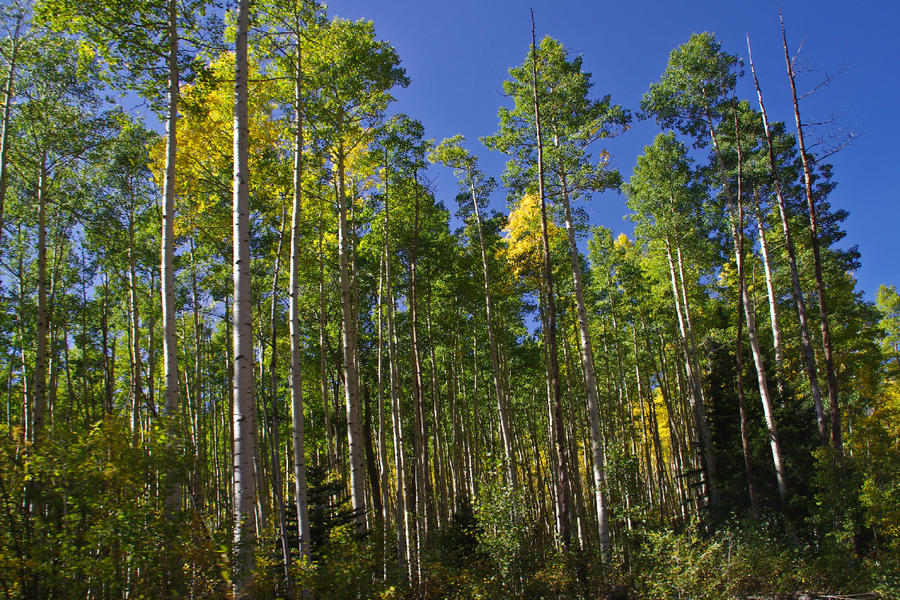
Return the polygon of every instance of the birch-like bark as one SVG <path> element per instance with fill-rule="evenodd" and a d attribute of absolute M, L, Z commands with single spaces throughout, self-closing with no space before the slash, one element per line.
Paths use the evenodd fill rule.
<path fill-rule="evenodd" d="M 635 369 L 636 393 L 635 401 L 639 409 L 641 424 L 641 441 L 642 449 L 646 471 L 646 487 L 648 494 L 650 506 L 655 503 L 653 481 L 653 470 L 647 433 L 647 421 L 646 412 L 644 408 L 644 395 L 642 377 L 640 366 L 640 360 L 635 316 L 632 312 L 632 334 Z"/>
<path fill-rule="evenodd" d="M 764 270 L 772 333 L 776 364 L 776 382 L 778 387 L 779 395 L 783 395 L 784 389 L 784 354 L 778 307 L 775 293 L 773 273 L 766 235 L 762 212 L 757 209 L 756 222 Z"/>
<path fill-rule="evenodd" d="M 45 149 L 41 156 L 37 183 L 38 201 L 38 220 L 37 293 L 38 297 L 36 339 L 34 369 L 34 392 L 31 439 L 35 446 L 39 443 L 43 434 L 46 409 L 48 313 L 47 308 L 47 287 L 46 283 L 47 263 L 46 207 L 47 197 L 47 153 Z"/>
<path fill-rule="evenodd" d="M 302 210 L 302 158 L 303 144 L 302 49 L 298 38 L 296 49 L 296 66 L 294 96 L 294 108 L 296 128 L 294 143 L 294 163 L 293 196 L 291 226 L 290 283 L 290 296 L 289 317 L 290 321 L 291 407 L 295 498 L 301 561 L 308 561 L 310 557 L 310 546 L 311 536 L 309 519 L 306 472 L 304 418 L 302 388 L 302 355 L 300 321 L 300 245 Z"/>
<path fill-rule="evenodd" d="M 396 475 L 395 522 L 397 538 L 398 568 L 399 572 L 412 580 L 412 565 L 410 543 L 412 524 L 406 504 L 406 493 L 407 485 L 402 422 L 398 389 L 397 358 L 393 317 L 393 302 L 390 242 L 390 201 L 388 171 L 386 166 L 385 173 L 383 254 L 385 258 L 385 293 L 387 304 L 385 312 L 388 340 L 389 384 L 391 403 L 392 429 L 394 464 Z"/>
<path fill-rule="evenodd" d="M 581 273 L 581 265 L 577 248 L 569 198 L 569 192 L 565 174 L 563 172 L 560 179 L 570 260 L 573 274 L 579 336 L 590 425 L 591 441 L 592 469 L 601 557 L 604 562 L 608 560 L 611 549 L 609 527 L 609 514 L 606 493 L 605 460 L 600 427 L 597 386 L 592 345 L 588 329 L 588 325 Z"/>
<path fill-rule="evenodd" d="M 379 534 L 381 537 L 380 558 L 383 569 L 381 574 L 384 580 L 388 577 L 387 557 L 389 550 L 387 531 L 390 515 L 389 467 L 388 462 L 385 431 L 384 389 L 383 368 L 384 339 L 382 318 L 384 313 L 383 301 L 384 283 L 385 275 L 384 271 L 385 263 L 390 258 L 385 255 L 385 248 L 382 244 L 379 268 L 379 278 L 377 298 L 377 409 L 378 431 L 377 435 L 379 470 L 379 488 L 381 495 L 381 525 Z"/>
<path fill-rule="evenodd" d="M 771 132 L 760 86 L 755 70 L 748 37 L 748 56 L 756 90 L 766 137 L 770 170 L 775 190 L 791 275 L 792 294 L 799 321 L 801 342 L 806 370 L 817 418 L 819 436 L 823 444 L 827 442 L 827 428 L 817 372 L 817 366 L 809 332 L 805 302 L 800 282 L 795 249 L 790 229 L 786 204 L 783 195 L 781 181 L 775 156 Z"/>
<path fill-rule="evenodd" d="M 447 512 L 447 504 L 444 447 L 444 439 L 440 407 L 441 403 L 438 388 L 436 359 L 431 317 L 431 290 L 429 286 L 426 304 L 426 323 L 430 364 L 432 399 L 432 410 L 434 433 L 434 484 L 432 488 L 433 497 L 437 502 L 438 508 L 432 512 L 436 522 L 434 527 L 441 527 L 450 520 Z"/>
<path fill-rule="evenodd" d="M 173 419 L 178 409 L 179 399 L 175 305 L 174 270 L 174 256 L 175 248 L 174 235 L 177 129 L 179 98 L 179 70 L 178 57 L 177 0 L 167 0 L 168 12 L 168 35 L 169 39 L 168 58 L 168 111 L 166 123 L 166 158 L 163 188 L 164 194 L 162 217 L 161 256 L 161 293 L 163 328 L 164 332 L 163 342 L 166 413 Z"/>
<path fill-rule="evenodd" d="M 516 467 L 514 459 L 512 436 L 508 412 L 508 403 L 506 398 L 505 389 L 502 384 L 498 355 L 497 341 L 493 325 L 492 308 L 490 289 L 490 273 L 487 258 L 478 198 L 475 185 L 474 174 L 470 166 L 468 173 L 470 189 L 479 240 L 479 246 L 483 270 L 486 320 L 495 392 L 502 438 L 504 446 L 504 463 L 508 485 L 515 486 L 516 482 Z"/>
<path fill-rule="evenodd" d="M 532 10 L 532 39 L 531 56 L 532 92 L 535 117 L 535 130 L 537 150 L 538 186 L 541 220 L 541 237 L 543 253 L 543 273 L 546 287 L 547 309 L 547 328 L 545 334 L 549 365 L 549 384 L 554 420 L 555 436 L 554 451 L 557 468 L 557 507 L 559 514 L 559 534 L 564 547 L 568 548 L 571 540 L 569 523 L 570 519 L 569 483 L 564 438 L 565 434 L 562 420 L 561 395 L 557 349 L 556 309 L 548 231 L 548 221 L 544 180 L 544 167 L 539 97 L 537 87 L 537 53 L 533 14 Z"/>
<path fill-rule="evenodd" d="M 162 208 L 160 276 L 161 312 L 163 328 L 163 377 L 165 393 L 164 406 L 169 428 L 170 444 L 174 444 L 178 434 L 179 390 L 175 303 L 174 255 L 175 251 L 174 230 L 178 107 L 180 95 L 179 85 L 180 81 L 178 57 L 178 0 L 167 0 L 168 34 L 168 111 L 166 119 L 166 152 Z M 181 487 L 175 479 L 176 473 L 169 471 L 164 478 L 164 512 L 169 520 L 174 520 L 181 507 Z M 181 565 L 177 561 L 176 552 L 169 551 L 167 559 L 167 572 L 166 593 L 181 595 L 182 587 Z"/>
<path fill-rule="evenodd" d="M 277 248 L 272 277 L 270 323 L 270 366 L 269 370 L 270 380 L 269 398 L 272 405 L 272 415 L 270 435 L 270 457 L 272 476 L 272 489 L 278 521 L 283 563 L 283 569 L 287 594 L 290 598 L 292 592 L 291 569 L 291 552 L 288 540 L 286 512 L 282 484 L 281 464 L 279 457 L 280 448 L 277 373 L 277 328 L 278 284 L 281 267 L 281 258 L 284 240 L 285 211 L 283 207 Z M 291 242 L 295 240 L 293 226 L 294 220 L 292 212 L 292 229 Z M 298 524 L 301 517 L 298 512 Z M 291 294 L 292 301 L 295 296 Z"/>
<path fill-rule="evenodd" d="M 234 145 L 233 225 L 233 265 L 234 335 L 233 346 L 234 368 L 233 388 L 234 392 L 233 427 L 234 458 L 233 469 L 234 558 L 233 595 L 236 599 L 250 598 L 250 586 L 255 565 L 255 531 L 252 523 L 255 502 L 254 467 L 255 411 L 252 333 L 252 315 L 250 279 L 250 236 L 248 150 L 248 72 L 247 41 L 249 22 L 249 0 L 238 0 L 237 28 L 235 50 Z"/>
<path fill-rule="evenodd" d="M 780 498 L 784 501 L 787 493 L 787 486 L 783 459 L 781 453 L 780 442 L 774 417 L 774 410 L 761 349 L 758 339 L 754 306 L 750 297 L 743 266 L 743 217 L 742 186 L 743 160 L 736 108 L 733 108 L 737 155 L 737 185 L 736 194 L 731 191 L 726 177 L 725 166 L 718 139 L 710 117 L 707 112 L 707 120 L 710 136 L 716 157 L 724 193 L 727 199 L 731 230 L 735 251 L 736 264 L 740 275 L 739 290 L 742 297 L 748 337 L 757 377 L 758 386 L 766 424 Z"/>
<path fill-rule="evenodd" d="M 758 339 L 755 313 L 745 277 L 739 283 L 751 352 L 754 362 L 758 384 L 776 475 L 779 493 L 782 500 L 786 498 L 787 490 L 784 463 L 782 456 L 777 428 L 774 418 L 774 407 L 768 385 L 762 353 Z M 737 225 L 732 224 L 733 236 L 737 238 Z M 743 259 L 739 258 L 739 271 L 743 272 Z"/>
<path fill-rule="evenodd" d="M 338 246 L 341 299 L 345 404 L 347 421 L 348 450 L 350 461 L 350 476 L 351 498 L 355 527 L 358 533 L 364 533 L 366 529 L 366 518 L 365 475 L 363 461 L 364 446 L 362 437 L 360 408 L 356 319 L 353 315 L 348 251 L 349 229 L 347 218 L 344 153 L 340 147 L 337 152 L 338 198 L 339 224 Z"/>
<path fill-rule="evenodd" d="M 410 344 L 412 367 L 412 388 L 415 411 L 414 445 L 415 457 L 415 480 L 416 560 L 418 581 L 421 582 L 422 555 L 428 535 L 430 497 L 426 488 L 428 475 L 427 427 L 426 414 L 424 406 L 424 395 L 421 358 L 418 342 L 418 332 L 417 261 L 420 217 L 419 192 L 418 180 L 416 181 L 414 196 L 414 217 L 413 238 L 409 262 L 410 288 L 409 298 Z"/>
<path fill-rule="evenodd" d="M 319 378 L 321 399 L 323 406 L 323 414 L 325 429 L 327 460 L 329 470 L 337 470 L 337 453 L 335 447 L 335 438 L 331 418 L 330 402 L 327 387 L 327 372 L 326 331 L 325 324 L 326 314 L 325 310 L 324 237 L 325 229 L 324 216 L 320 214 L 319 223 L 318 255 L 319 261 L 319 274 L 318 291 L 319 301 L 318 322 L 319 344 Z"/>
<path fill-rule="evenodd" d="M 134 397 L 134 404 L 138 411 L 144 403 L 154 419 L 157 415 L 154 399 L 150 397 L 145 398 L 143 391 L 141 344 L 140 318 L 137 294 L 138 290 L 138 282 L 134 252 L 135 247 L 134 236 L 134 217 L 133 210 L 129 216 L 128 279 L 128 286 L 130 310 L 130 325 L 132 330 L 131 339 L 131 359 L 133 367 L 132 380 L 132 393 Z"/>
<path fill-rule="evenodd" d="M 190 476 L 193 493 L 192 501 L 202 510 L 204 500 L 201 482 L 204 474 L 205 452 L 205 437 L 202 432 L 201 405 L 203 395 L 201 367 L 202 361 L 201 338 L 201 325 L 200 308 L 194 235 L 189 238 L 189 246 L 191 269 L 191 288 L 193 327 L 193 382 L 190 390 L 186 393 L 191 421 L 192 444 L 197 464 Z"/>
<path fill-rule="evenodd" d="M 710 501 L 714 505 L 718 503 L 718 494 L 715 475 L 716 467 L 711 438 L 705 414 L 705 400 L 703 394 L 701 377 L 696 359 L 696 352 L 692 330 L 692 324 L 683 311 L 682 302 L 682 296 L 686 301 L 686 296 L 679 288 L 675 265 L 673 258 L 670 238 L 667 233 L 665 243 L 673 296 L 684 356 L 686 373 L 691 385 L 691 392 L 688 397 L 692 413 L 694 428 L 700 442 L 703 454 L 703 464 L 705 469 Z M 682 287 L 684 282 L 682 273 Z M 680 247 L 678 251 L 680 257 Z"/>
<path fill-rule="evenodd" d="M 100 317 L 101 337 L 101 352 L 103 359 L 104 397 L 104 412 L 111 415 L 113 411 L 113 402 L 114 392 L 113 388 L 114 368 L 114 357 L 110 358 L 109 347 L 109 292 L 108 277 L 103 272 L 102 281 L 103 295 L 101 303 Z M 44 316 L 49 319 L 49 314 Z M 52 402 L 47 403 L 52 406 Z"/>
<path fill-rule="evenodd" d="M 751 507 L 755 519 L 760 520 L 760 509 L 755 479 L 752 467 L 752 460 L 750 444 L 749 425 L 747 416 L 745 396 L 743 386 L 743 351 L 742 332 L 743 320 L 742 316 L 744 299 L 742 292 L 739 296 L 739 304 L 737 324 L 735 359 L 736 363 L 736 380 L 739 406 L 740 427 L 745 470 Z M 738 274 L 739 280 L 743 285 L 744 277 L 744 266 L 742 260 L 738 264 Z M 743 256 L 743 232 L 739 232 L 738 254 Z"/>
<path fill-rule="evenodd" d="M 0 240 L 3 236 L 3 226 L 5 202 L 8 184 L 7 180 L 9 139 L 9 133 L 11 121 L 11 109 L 15 83 L 15 72 L 17 64 L 19 45 L 19 35 L 23 19 L 17 19 L 16 27 L 11 42 L 10 59 L 6 81 L 2 123 L 2 132 L 0 132 Z"/>

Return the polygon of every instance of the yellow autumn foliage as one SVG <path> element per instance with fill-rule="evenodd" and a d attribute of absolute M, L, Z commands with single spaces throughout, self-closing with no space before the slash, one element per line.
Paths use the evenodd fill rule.
<path fill-rule="evenodd" d="M 526 193 L 510 214 L 507 225 L 504 230 L 506 246 L 502 252 L 509 263 L 515 276 L 532 278 L 536 280 L 540 278 L 542 261 L 541 218 L 539 196 L 533 193 Z M 566 233 L 551 220 L 548 220 L 548 237 L 551 247 L 551 253 L 566 244 Z"/>
<path fill-rule="evenodd" d="M 195 85 L 184 85 L 181 90 L 183 113 L 178 123 L 176 166 L 176 215 L 174 223 L 176 237 L 184 237 L 201 228 L 222 235 L 230 230 L 233 165 L 233 90 L 234 55 L 228 52 L 210 62 L 211 79 Z M 290 195 L 290 160 L 273 160 L 272 149 L 288 149 L 290 141 L 290 132 L 285 121 L 275 118 L 277 88 L 275 81 L 259 80 L 257 67 L 251 64 L 249 104 L 249 157 L 251 198 L 263 199 L 266 206 L 275 204 Z M 156 182 L 161 186 L 165 167 L 165 140 L 162 136 L 151 152 L 152 165 Z M 280 209 L 274 209 L 268 217 L 275 220 L 280 216 Z"/>
<path fill-rule="evenodd" d="M 628 238 L 627 234 L 621 232 L 616 238 L 613 243 L 614 249 L 619 250 L 627 250 L 633 246 L 633 242 Z"/>

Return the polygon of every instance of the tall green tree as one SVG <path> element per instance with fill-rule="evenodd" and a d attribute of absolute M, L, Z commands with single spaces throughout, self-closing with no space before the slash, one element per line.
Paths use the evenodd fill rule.
<path fill-rule="evenodd" d="M 476 157 L 472 155 L 462 146 L 464 139 L 460 134 L 441 142 L 430 156 L 430 161 L 440 163 L 453 169 L 459 181 L 461 192 L 457 199 L 463 214 L 474 216 L 478 238 L 483 272 L 485 312 L 493 378 L 499 420 L 504 449 L 504 460 L 508 485 L 515 486 L 517 482 L 514 445 L 512 437 L 511 420 L 505 388 L 502 383 L 497 337 L 492 316 L 491 287 L 491 280 L 483 229 L 481 213 L 485 210 L 487 198 L 497 184 L 478 169 Z"/>
<path fill-rule="evenodd" d="M 563 47 L 553 40 L 547 39 L 540 44 L 548 93 L 544 103 L 544 115 L 553 138 L 553 147 L 549 154 L 550 169 L 557 177 L 558 192 L 557 197 L 563 211 L 574 287 L 580 346 L 591 431 L 591 447 L 593 462 L 593 478 L 601 551 L 607 558 L 610 550 L 607 501 L 605 497 L 605 465 L 599 421 L 597 384 L 592 343 L 589 333 L 581 263 L 577 247 L 575 227 L 570 199 L 617 187 L 621 181 L 618 172 L 608 168 L 609 153 L 603 150 L 595 164 L 591 156 L 591 146 L 596 141 L 614 136 L 624 130 L 630 120 L 630 115 L 618 105 L 611 105 L 609 94 L 599 100 L 591 97 L 591 74 L 583 71 L 581 56 L 570 59 Z"/>
<path fill-rule="evenodd" d="M 624 187 L 630 208 L 635 211 L 638 232 L 663 246 L 668 267 L 673 302 L 678 322 L 686 373 L 691 385 L 691 405 L 694 427 L 703 451 L 704 466 L 710 500 L 714 505 L 718 503 L 718 495 L 715 454 L 706 413 L 706 400 L 696 334 L 687 288 L 689 284 L 684 267 L 684 248 L 697 220 L 698 199 L 702 192 L 696 181 L 686 147 L 676 140 L 673 132 L 657 135 L 653 145 L 645 147 L 643 155 L 639 157 L 632 177 Z"/>
<path fill-rule="evenodd" d="M 380 118 L 391 99 L 390 89 L 398 85 L 404 86 L 409 83 L 396 52 L 388 43 L 376 40 L 373 24 L 365 21 L 354 22 L 336 19 L 316 32 L 314 51 L 307 54 L 308 81 L 312 92 L 308 105 L 312 130 L 334 168 L 336 175 L 336 200 L 338 216 L 338 251 L 341 299 L 342 339 L 345 399 L 350 466 L 351 494 L 357 530 L 362 531 L 366 529 L 365 512 L 366 508 L 359 380 L 357 317 L 353 314 L 349 249 L 348 199 L 346 178 L 348 157 L 370 138 L 368 129 Z"/>
<path fill-rule="evenodd" d="M 564 426 L 562 422 L 562 400 L 560 383 L 556 320 L 557 316 L 549 235 L 545 166 L 545 154 L 541 105 L 546 98 L 549 85 L 542 57 L 538 50 L 532 21 L 532 45 L 524 63 L 509 70 L 510 78 L 504 82 L 504 92 L 514 100 L 514 108 L 501 107 L 498 114 L 500 121 L 498 134 L 482 139 L 489 148 L 500 151 L 513 157 L 507 164 L 504 181 L 515 193 L 521 194 L 527 191 L 537 194 L 540 217 L 543 297 L 546 301 L 544 336 L 548 361 L 548 380 L 554 423 L 554 457 L 556 473 L 555 487 L 557 535 L 567 548 L 570 542 L 570 508 L 568 467 L 566 459 Z"/>
<path fill-rule="evenodd" d="M 739 172 L 736 184 L 728 178 L 720 135 L 722 127 L 738 126 L 737 120 L 731 121 L 735 113 L 733 98 L 737 75 L 737 57 L 723 51 L 719 42 L 709 33 L 693 34 L 688 41 L 670 54 L 669 61 L 659 82 L 652 84 L 642 99 L 642 110 L 647 114 L 653 115 L 662 126 L 676 128 L 684 134 L 692 136 L 698 146 L 712 145 L 719 186 L 726 201 L 728 222 L 739 274 L 743 276 L 742 226 L 742 183 Z M 738 283 L 741 292 L 744 314 L 757 377 L 757 382 L 770 439 L 771 450 L 780 495 L 784 498 L 787 492 L 784 462 L 774 412 L 774 407 L 763 357 L 757 334 L 755 312 L 745 280 Z"/>

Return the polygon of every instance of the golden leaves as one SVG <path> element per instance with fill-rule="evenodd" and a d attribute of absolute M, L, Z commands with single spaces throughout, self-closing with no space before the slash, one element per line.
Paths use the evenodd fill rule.
<path fill-rule="evenodd" d="M 199 228 L 224 233 L 229 232 L 233 169 L 233 87 L 234 55 L 227 52 L 212 60 L 209 66 L 210 77 L 181 89 L 183 114 L 178 123 L 176 166 L 177 170 L 176 185 L 177 207 L 174 225 L 176 237 L 189 236 Z M 290 135 L 287 124 L 275 116 L 275 99 L 278 93 L 276 81 L 256 78 L 252 83 L 249 97 L 250 131 L 250 193 L 263 207 L 276 206 L 290 191 L 290 162 L 287 158 Z M 151 152 L 155 179 L 162 188 L 166 154 L 166 138 L 161 137 Z M 262 216 L 277 220 L 281 210 L 271 210 Z M 257 68 L 251 64 L 251 80 L 257 73 Z"/>
<path fill-rule="evenodd" d="M 540 278 L 542 259 L 541 218 L 540 201 L 538 195 L 534 193 L 526 193 L 514 210 L 510 213 L 507 226 L 504 230 L 506 247 L 503 253 L 510 264 L 514 275 L 518 277 L 530 277 L 536 279 Z M 548 219 L 548 236 L 552 250 L 566 243 L 565 233 L 552 221 Z"/>

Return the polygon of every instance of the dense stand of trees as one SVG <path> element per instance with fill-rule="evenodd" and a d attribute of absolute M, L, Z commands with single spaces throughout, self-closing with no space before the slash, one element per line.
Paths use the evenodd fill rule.
<path fill-rule="evenodd" d="M 708 33 L 694 35 L 673 53 L 635 115 L 597 91 L 581 60 L 556 40 L 534 36 L 522 64 L 510 69 L 497 132 L 481 141 L 510 157 L 503 178 L 510 214 L 488 209 L 497 182 L 480 168 L 472 145 L 459 135 L 435 144 L 413 117 L 389 114 L 393 88 L 410 85 L 397 52 L 367 23 L 328 18 L 314 2 L 242 1 L 225 19 L 199 0 L 110 4 L 94 0 L 42 0 L 36 5 L 5 3 L 0 51 L 4 96 L 0 142 L 0 398 L 0 589 L 12 598 L 261 597 L 592 597 L 630 585 L 639 597 L 670 597 L 681 585 L 702 585 L 707 598 L 779 588 L 815 576 L 819 586 L 896 590 L 900 491 L 899 299 L 894 287 L 883 287 L 874 306 L 854 286 L 859 253 L 840 245 L 845 212 L 831 207 L 832 168 L 809 149 L 786 33 L 782 28 L 794 123 L 773 122 L 747 47 L 755 96 L 740 98 L 741 62 Z M 602 141 L 625 132 L 633 118 L 655 119 L 662 129 L 624 181 Z M 609 188 L 624 191 L 635 227 L 632 237 L 589 225 L 579 202 Z M 669 558 L 709 568 L 742 531 L 752 531 L 735 549 L 737 576 L 707 583 Z M 161 136 L 108 97 L 113 90 L 144 98 L 166 128 Z M 453 203 L 437 198 L 427 172 L 452 168 L 460 191 Z"/>

